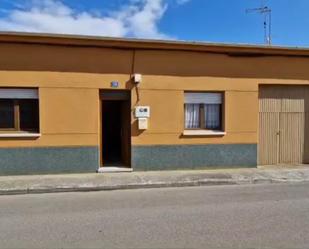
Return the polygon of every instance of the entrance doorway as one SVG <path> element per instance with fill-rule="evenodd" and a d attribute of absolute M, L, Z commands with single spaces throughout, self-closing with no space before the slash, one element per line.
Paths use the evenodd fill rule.
<path fill-rule="evenodd" d="M 131 168 L 130 158 L 131 152 L 130 112 L 130 92 L 126 91 L 103 91 L 100 93 L 101 101 L 101 108 L 102 112 L 101 125 L 102 129 L 101 134 L 102 134 L 101 141 L 101 165 L 105 167 Z"/>
<path fill-rule="evenodd" d="M 309 87 L 307 86 L 261 86 L 259 92 L 259 162 L 260 165 L 295 164 L 303 164 L 309 162 L 309 125 L 309 108 Z"/>

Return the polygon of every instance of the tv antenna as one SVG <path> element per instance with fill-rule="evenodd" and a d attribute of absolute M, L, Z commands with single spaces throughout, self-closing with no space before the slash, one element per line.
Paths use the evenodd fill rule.
<path fill-rule="evenodd" d="M 272 10 L 266 5 L 264 1 L 262 1 L 261 6 L 262 7 L 258 8 L 246 9 L 246 13 L 258 13 L 262 15 L 263 15 L 264 19 L 264 24 L 263 22 L 264 28 L 264 40 L 265 44 L 271 45 L 272 43 Z"/>

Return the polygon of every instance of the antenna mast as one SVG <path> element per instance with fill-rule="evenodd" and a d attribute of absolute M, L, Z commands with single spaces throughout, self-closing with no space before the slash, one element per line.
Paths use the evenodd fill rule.
<path fill-rule="evenodd" d="M 272 10 L 266 5 L 265 4 L 263 0 L 260 8 L 247 9 L 246 12 L 247 13 L 252 13 L 254 12 L 263 15 L 264 19 L 264 40 L 265 44 L 271 45 L 272 43 Z"/>

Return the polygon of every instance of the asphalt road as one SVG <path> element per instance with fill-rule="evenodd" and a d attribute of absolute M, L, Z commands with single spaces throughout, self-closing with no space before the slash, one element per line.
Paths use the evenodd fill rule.
<path fill-rule="evenodd" d="M 267 185 L 227 186 L 136 190 L 128 190 L 104 192 L 70 193 L 11 196 L 0 196 L 0 248 L 281 248 L 309 248 L 309 184 L 281 185 Z"/>

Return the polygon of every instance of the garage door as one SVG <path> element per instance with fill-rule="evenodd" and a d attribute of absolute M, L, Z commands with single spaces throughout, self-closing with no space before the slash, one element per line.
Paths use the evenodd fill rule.
<path fill-rule="evenodd" d="M 258 148 L 259 154 L 259 165 L 265 165 L 288 164 L 299 164 L 308 163 L 308 146 L 309 128 L 308 124 L 309 118 L 308 114 L 309 86 L 261 86 L 259 90 L 259 144 Z"/>

